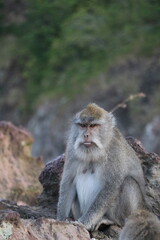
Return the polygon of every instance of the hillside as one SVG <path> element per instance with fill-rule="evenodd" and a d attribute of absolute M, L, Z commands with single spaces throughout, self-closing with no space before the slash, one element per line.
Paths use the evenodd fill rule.
<path fill-rule="evenodd" d="M 142 92 L 146 94 L 146 98 L 138 98 L 128 103 L 127 109 L 119 109 L 116 113 L 120 127 L 126 135 L 131 134 L 142 139 L 146 138 L 147 124 L 155 122 L 154 118 L 159 119 L 160 111 L 159 107 L 160 103 L 160 47 L 160 3 L 155 0 L 125 0 L 101 1 L 95 0 L 86 2 L 77 0 L 68 1 L 14 0 L 1 0 L 0 42 L 1 46 L 0 67 L 0 120 L 9 120 L 19 125 L 23 124 L 29 127 L 38 141 L 42 141 L 42 144 L 37 146 L 34 151 L 38 148 L 48 159 L 64 151 L 64 137 L 59 130 L 66 130 L 66 126 L 70 116 L 88 102 L 94 101 L 110 110 L 130 95 Z M 159 138 L 153 141 L 160 142 L 159 121 L 157 125 L 150 130 L 154 136 L 158 134 Z M 45 145 L 42 140 L 43 136 L 48 149 L 41 149 L 41 145 Z M 151 150 L 158 152 L 159 144 Z M 37 120 L 37 131 L 34 124 Z M 51 131 L 53 125 L 57 127 Z M 61 142 L 63 147 L 59 147 Z"/>

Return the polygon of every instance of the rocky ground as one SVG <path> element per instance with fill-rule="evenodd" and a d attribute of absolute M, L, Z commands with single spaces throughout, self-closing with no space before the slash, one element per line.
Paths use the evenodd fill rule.
<path fill-rule="evenodd" d="M 56 216 L 56 208 L 58 196 L 59 183 L 65 159 L 65 155 L 64 154 L 58 157 L 44 166 L 41 160 L 36 158 L 31 157 L 31 146 L 33 142 L 33 138 L 26 130 L 16 127 L 10 123 L 4 122 L 0 122 L 0 195 L 0 240 L 8 239 L 11 240 L 38 240 L 45 239 L 66 240 L 73 239 L 78 240 L 101 239 L 105 240 L 109 239 L 116 240 L 121 229 L 116 226 L 105 228 L 91 234 L 82 226 L 67 222 L 59 222 L 55 220 Z M 139 141 L 129 137 L 127 139 L 129 143 L 135 150 L 141 161 L 145 176 L 146 184 L 147 200 L 151 206 L 154 213 L 160 218 L 160 157 L 153 153 L 146 152 Z M 38 202 L 37 204 L 36 197 L 38 195 Z"/>

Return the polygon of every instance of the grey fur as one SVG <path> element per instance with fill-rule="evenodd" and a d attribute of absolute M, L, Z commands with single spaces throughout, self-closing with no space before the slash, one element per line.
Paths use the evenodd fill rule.
<path fill-rule="evenodd" d="M 152 213 L 144 210 L 140 210 L 131 215 L 126 221 L 126 223 L 120 234 L 119 240 L 160 240 L 160 222 L 156 216 Z"/>
<path fill-rule="evenodd" d="M 131 148 L 115 125 L 115 120 L 112 114 L 106 112 L 105 118 L 104 115 L 104 109 L 103 112 L 103 118 L 97 120 L 99 125 L 101 120 L 101 126 L 94 131 L 79 128 L 76 123 L 81 121 L 80 113 L 76 114 L 75 122 L 72 123 L 69 134 L 66 151 L 66 159 L 60 187 L 57 217 L 60 220 L 64 220 L 72 215 L 75 219 L 85 225 L 88 230 L 93 230 L 98 228 L 101 223 L 115 223 L 119 225 L 123 225 L 126 217 L 136 210 L 145 208 L 144 178 L 140 162 L 133 149 Z M 89 148 L 84 147 L 82 143 L 86 130 L 95 144 Z M 92 119 L 90 115 L 88 115 L 88 119 Z M 95 117 L 93 122 L 96 123 Z"/>

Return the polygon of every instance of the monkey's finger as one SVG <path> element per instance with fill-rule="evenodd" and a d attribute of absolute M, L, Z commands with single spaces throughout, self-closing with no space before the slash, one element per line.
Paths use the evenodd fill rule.
<path fill-rule="evenodd" d="M 75 226 L 79 226 L 85 228 L 86 228 L 86 226 L 80 222 L 76 221 L 68 221 L 69 223 Z"/>

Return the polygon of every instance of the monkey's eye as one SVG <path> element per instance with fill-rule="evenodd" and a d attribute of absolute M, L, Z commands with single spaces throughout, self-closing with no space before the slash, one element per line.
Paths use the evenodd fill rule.
<path fill-rule="evenodd" d="M 87 128 L 87 124 L 83 124 L 79 123 L 77 124 L 82 128 Z"/>
<path fill-rule="evenodd" d="M 91 124 L 90 127 L 93 128 L 98 127 L 100 125 L 98 124 Z"/>

